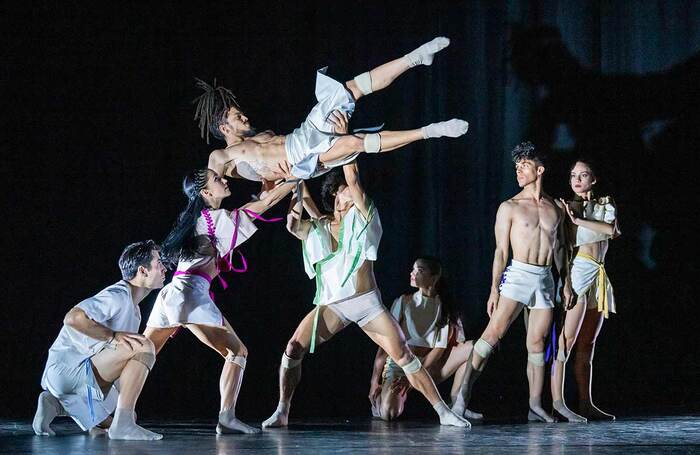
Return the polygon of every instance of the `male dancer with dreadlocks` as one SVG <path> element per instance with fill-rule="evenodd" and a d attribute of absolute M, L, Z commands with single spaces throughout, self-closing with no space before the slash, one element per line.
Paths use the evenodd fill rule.
<path fill-rule="evenodd" d="M 523 307 L 528 306 L 530 310 L 526 343 L 528 353 L 527 376 L 529 383 L 529 409 L 528 420 L 553 422 L 553 418 L 542 409 L 541 398 L 545 376 L 544 345 L 551 324 L 555 288 L 550 266 L 554 261 L 565 284 L 563 289 L 564 299 L 567 303 L 572 296 L 565 250 L 563 218 L 563 207 L 543 191 L 542 180 L 545 169 L 543 158 L 531 143 L 523 142 L 512 151 L 517 180 L 522 191 L 500 205 L 496 215 L 495 230 L 496 248 L 493 261 L 491 291 L 487 305 L 487 310 L 490 320 L 484 332 L 474 345 L 471 358 L 467 365 L 461 389 L 451 409 L 458 414 L 464 413 L 468 406 L 473 384 L 481 373 L 493 349 L 504 335 Z M 513 252 L 513 258 L 510 265 L 506 268 L 510 248 Z"/>
<path fill-rule="evenodd" d="M 198 98 L 195 118 L 199 120 L 201 134 L 209 140 L 209 134 L 226 141 L 227 147 L 211 152 L 208 167 L 222 175 L 258 181 L 274 181 L 284 177 L 283 169 L 288 163 L 295 178 L 308 179 L 324 173 L 331 168 L 351 162 L 360 152 L 375 153 L 392 151 L 418 140 L 442 137 L 459 137 L 467 132 L 468 122 L 457 119 L 431 124 L 420 129 L 363 134 L 344 134 L 336 129 L 334 119 L 338 119 L 338 111 L 350 117 L 354 111 L 356 101 L 363 96 L 387 87 L 400 75 L 410 68 L 419 65 L 431 65 L 435 54 L 449 45 L 449 38 L 438 37 L 402 57 L 361 74 L 343 84 L 325 75 L 325 69 L 318 70 L 315 91 L 318 102 L 301 125 L 289 135 L 277 135 L 270 130 L 257 134 L 240 108 L 231 91 L 223 87 L 212 87 L 199 80 L 197 86 L 205 91 Z"/>
<path fill-rule="evenodd" d="M 245 424 L 236 417 L 235 406 L 246 366 L 247 350 L 215 303 L 209 288 L 213 279 L 222 272 L 234 269 L 230 258 L 234 249 L 257 231 L 252 219 L 262 219 L 259 215 L 277 203 L 292 190 L 293 185 L 284 183 L 279 184 L 260 199 L 231 212 L 220 207 L 223 200 L 231 194 L 225 179 L 210 169 L 198 169 L 186 176 L 183 182 L 183 189 L 188 199 L 188 205 L 179 216 L 175 225 L 163 244 L 163 254 L 166 259 L 178 265 L 172 281 L 162 289 L 155 302 L 144 334 L 154 343 L 156 355 L 180 326 L 186 327 L 204 344 L 212 348 L 220 354 L 224 361 L 219 383 L 221 400 L 216 433 L 254 433 L 260 431 Z"/>

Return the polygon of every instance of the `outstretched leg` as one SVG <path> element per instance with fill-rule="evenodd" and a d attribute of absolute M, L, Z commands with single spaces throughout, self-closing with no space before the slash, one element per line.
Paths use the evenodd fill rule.
<path fill-rule="evenodd" d="M 552 309 L 531 309 L 529 316 L 526 343 L 528 354 L 528 359 L 526 371 L 529 384 L 529 407 L 528 420 L 535 421 L 541 421 L 550 423 L 555 421 L 542 407 L 541 399 L 546 375 L 544 354 L 545 346 L 545 340 L 551 326 L 553 311 Z"/>
<path fill-rule="evenodd" d="M 221 373 L 219 386 L 221 399 L 219 415 L 216 430 L 218 434 L 229 433 L 258 433 L 258 429 L 245 424 L 236 417 L 235 408 L 242 381 L 248 353 L 246 348 L 237 336 L 227 321 L 225 321 L 225 328 L 194 324 L 190 324 L 186 326 L 199 340 L 219 353 L 224 359 L 224 365 Z"/>
<path fill-rule="evenodd" d="M 575 363 L 575 374 L 579 392 L 579 410 L 583 415 L 592 420 L 615 420 L 616 417 L 601 410 L 594 405 L 592 398 L 592 373 L 593 367 L 592 362 L 594 355 L 596 341 L 602 327 L 604 319 L 603 313 L 594 308 L 586 311 L 576 348 Z"/>
<path fill-rule="evenodd" d="M 438 414 L 441 424 L 463 427 L 470 426 L 469 422 L 451 411 L 441 398 L 431 377 L 409 349 L 404 336 L 396 321 L 388 312 L 385 311 L 362 327 L 363 331 L 391 357 L 403 370 L 412 387 L 419 391 L 430 403 Z"/>
<path fill-rule="evenodd" d="M 352 93 L 356 101 L 363 96 L 383 89 L 390 85 L 397 77 L 410 68 L 421 64 L 431 66 L 435 54 L 449 45 L 449 39 L 444 37 L 438 37 L 427 43 L 426 43 L 403 57 L 393 60 L 362 74 L 357 76 L 352 80 L 346 82 L 346 86 Z"/>
<path fill-rule="evenodd" d="M 377 133 L 346 135 L 339 137 L 328 151 L 319 155 L 320 162 L 332 167 L 335 162 L 344 160 L 352 155 L 363 152 L 370 153 L 388 152 L 398 149 L 416 141 L 433 138 L 446 137 L 456 138 L 465 134 L 468 130 L 468 122 L 458 119 L 453 119 L 446 121 L 434 123 L 418 129 L 398 131 L 384 131 Z"/>
<path fill-rule="evenodd" d="M 485 330 L 479 339 L 474 343 L 474 347 L 471 355 L 467 361 L 461 386 L 452 406 L 452 410 L 457 414 L 464 415 L 469 403 L 473 386 L 485 367 L 488 359 L 492 353 L 493 349 L 505 334 L 510 326 L 522 309 L 522 304 L 508 298 L 500 296 L 497 305 Z"/>
<path fill-rule="evenodd" d="M 282 357 L 279 373 L 279 400 L 277 408 L 271 416 L 261 424 L 263 428 L 287 426 L 291 402 L 295 390 L 301 379 L 301 363 L 305 354 L 309 352 L 316 308 L 306 315 L 297 328 L 288 343 Z M 320 306 L 318 319 L 316 339 L 317 346 L 330 339 L 347 325 L 331 310 L 325 306 Z"/>
<path fill-rule="evenodd" d="M 570 422 L 586 422 L 586 419 L 570 410 L 566 405 L 564 399 L 564 389 L 566 365 L 577 338 L 586 310 L 586 301 L 585 296 L 580 296 L 575 306 L 571 309 L 565 312 L 563 328 L 558 340 L 558 351 L 552 368 L 554 369 L 551 381 L 551 391 L 554 410 Z"/>

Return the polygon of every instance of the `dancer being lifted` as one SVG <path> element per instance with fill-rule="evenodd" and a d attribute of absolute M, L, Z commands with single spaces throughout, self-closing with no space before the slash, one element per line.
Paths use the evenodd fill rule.
<path fill-rule="evenodd" d="M 273 181 L 284 178 L 284 168 L 289 164 L 295 177 L 305 179 L 321 175 L 330 169 L 351 162 L 360 152 L 375 153 L 392 151 L 418 140 L 442 137 L 459 137 L 467 132 L 468 123 L 458 119 L 435 123 L 414 130 L 398 131 L 387 131 L 365 134 L 347 134 L 335 129 L 333 110 L 337 110 L 350 117 L 355 109 L 355 102 L 363 96 L 387 87 L 400 75 L 410 68 L 419 65 L 431 65 L 435 54 L 449 45 L 449 38 L 438 37 L 404 56 L 361 74 L 343 84 L 325 75 L 325 69 L 319 70 L 317 74 L 315 94 L 318 101 L 301 126 L 288 135 L 278 135 L 271 131 L 256 133 L 231 91 L 223 87 L 212 87 L 200 80 L 197 85 L 205 92 L 195 100 L 197 104 L 195 118 L 199 120 L 201 134 L 209 141 L 209 133 L 226 142 L 226 148 L 213 151 L 210 155 L 208 167 L 221 175 L 257 181 Z"/>
<path fill-rule="evenodd" d="M 566 257 L 563 221 L 565 208 L 544 192 L 542 180 L 545 169 L 543 158 L 531 143 L 525 141 L 512 150 L 518 184 L 523 190 L 500 205 L 496 215 L 495 230 L 496 247 L 493 260 L 491 290 L 487 305 L 487 310 L 490 320 L 485 330 L 474 345 L 471 358 L 467 365 L 461 389 L 452 408 L 456 413 L 463 413 L 468 405 L 473 385 L 485 367 L 486 363 L 494 348 L 507 331 L 513 321 L 525 305 L 530 309 L 526 343 L 528 353 L 527 374 L 529 385 L 529 408 L 528 421 L 554 422 L 553 418 L 542 409 L 541 399 L 545 378 L 545 339 L 551 325 L 555 293 L 555 288 L 551 270 L 552 261 L 556 264 L 564 285 L 563 290 L 564 300 L 567 305 L 572 296 Z M 506 268 L 510 248 L 514 254 L 511 264 Z"/>
<path fill-rule="evenodd" d="M 179 216 L 177 222 L 163 244 L 163 254 L 170 262 L 177 261 L 177 269 L 171 282 L 163 288 L 157 298 L 147 323 L 145 334 L 154 344 L 156 354 L 160 351 L 167 341 L 179 327 L 183 326 L 190 330 L 202 343 L 212 348 L 220 354 L 224 361 L 219 383 L 221 400 L 216 433 L 254 433 L 260 431 L 240 421 L 235 414 L 235 407 L 246 364 L 247 350 L 213 300 L 210 290 L 210 283 L 219 273 L 233 269 L 230 257 L 234 249 L 254 234 L 256 230 L 252 220 L 274 205 L 290 192 L 293 185 L 281 183 L 260 200 L 249 203 L 233 212 L 220 208 L 222 201 L 231 194 L 225 180 L 212 170 L 198 169 L 186 176 L 183 183 L 183 189 L 189 201 L 187 207 Z"/>
<path fill-rule="evenodd" d="M 301 220 L 302 204 L 310 206 L 309 213 L 318 213 L 303 184 L 304 194 L 295 194 L 299 203 L 291 205 L 288 217 L 288 230 L 303 242 L 304 262 L 307 274 L 316 280 L 315 308 L 301 322 L 287 345 L 282 357 L 279 375 L 280 398 L 277 408 L 269 419 L 263 422 L 263 428 L 287 426 L 292 396 L 301 378 L 301 364 L 306 351 L 314 352 L 315 347 L 328 340 L 352 322 L 356 323 L 373 341 L 389 354 L 406 375 L 411 385 L 425 396 L 438 414 L 441 424 L 465 427 L 470 425 L 468 421 L 454 414 L 442 400 L 433 381 L 417 357 L 412 353 L 398 324 L 383 305 L 373 272 L 373 264 L 376 259 L 382 228 L 376 208 L 364 191 L 359 181 L 357 162 L 343 166 L 343 174 L 336 171 L 326 177 L 323 187 L 324 205 L 333 212 L 333 216 Z"/>

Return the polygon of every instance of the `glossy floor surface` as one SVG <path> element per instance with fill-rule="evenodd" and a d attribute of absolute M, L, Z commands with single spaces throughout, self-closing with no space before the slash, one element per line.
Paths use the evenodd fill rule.
<path fill-rule="evenodd" d="M 144 426 L 165 435 L 164 440 L 153 442 L 112 441 L 104 437 L 90 437 L 69 420 L 61 419 L 53 424 L 57 437 L 35 437 L 28 421 L 0 420 L 0 449 L 1 453 L 84 454 L 236 454 L 260 453 L 281 454 L 326 454 L 392 453 L 405 454 L 491 453 L 548 454 L 624 453 L 636 455 L 642 453 L 700 453 L 700 416 L 650 417 L 621 419 L 615 422 L 580 424 L 491 424 L 475 425 L 468 431 L 450 427 L 441 427 L 433 422 L 403 421 L 391 423 L 358 419 L 353 420 L 294 422 L 288 428 L 266 431 L 257 435 L 236 435 L 216 436 L 212 423 L 200 421 L 185 421 L 162 423 L 144 422 Z"/>

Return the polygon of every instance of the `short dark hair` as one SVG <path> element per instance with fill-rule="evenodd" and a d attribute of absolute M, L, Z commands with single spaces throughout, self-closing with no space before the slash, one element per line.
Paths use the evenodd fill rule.
<path fill-rule="evenodd" d="M 532 143 L 528 141 L 524 141 L 517 145 L 512 151 L 512 155 L 513 163 L 517 164 L 519 162 L 523 160 L 530 160 L 534 162 L 538 166 L 545 166 L 546 158 L 542 152 L 538 151 Z"/>
<path fill-rule="evenodd" d="M 128 280 L 132 279 L 136 276 L 139 266 L 143 266 L 150 270 L 150 264 L 152 257 L 152 251 L 159 251 L 161 247 L 152 240 L 147 240 L 130 244 L 124 249 L 119 258 L 118 263 L 123 279 Z"/>
<path fill-rule="evenodd" d="M 325 210 L 329 212 L 333 212 L 335 207 L 334 205 L 336 192 L 341 185 L 347 185 L 344 174 L 341 170 L 336 169 L 328 173 L 322 182 L 321 195 L 322 204 Z"/>

